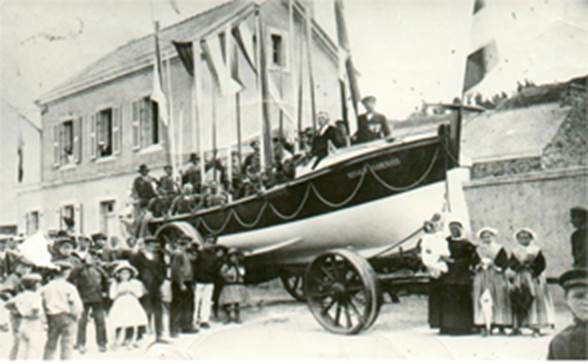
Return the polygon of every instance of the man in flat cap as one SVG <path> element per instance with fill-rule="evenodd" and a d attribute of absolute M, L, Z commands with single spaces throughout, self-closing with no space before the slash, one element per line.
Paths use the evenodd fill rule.
<path fill-rule="evenodd" d="M 570 209 L 570 220 L 575 229 L 576 229 L 571 236 L 572 253 L 574 262 L 574 267 L 583 268 L 588 268 L 588 257 L 587 253 L 588 249 L 588 237 L 587 233 L 588 213 L 588 208 L 579 206 Z"/>
<path fill-rule="evenodd" d="M 373 96 L 368 96 L 362 99 L 362 103 L 367 111 L 367 112 L 358 116 L 358 128 L 356 136 L 356 143 L 363 143 L 390 136 L 390 130 L 387 122 L 387 118 L 382 114 L 375 112 L 376 98 Z"/>
<path fill-rule="evenodd" d="M 588 338 L 588 270 L 584 268 L 576 268 L 566 272 L 560 277 L 559 282 L 565 291 L 565 297 L 567 305 L 572 313 L 575 323 L 569 326 L 554 337 L 550 343 L 548 355 L 548 360 L 588 360 L 588 354 L 587 344 Z"/>

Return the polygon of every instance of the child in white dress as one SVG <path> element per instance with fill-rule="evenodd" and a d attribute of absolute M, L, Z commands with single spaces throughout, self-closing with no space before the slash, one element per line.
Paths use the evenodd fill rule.
<path fill-rule="evenodd" d="M 122 261 L 113 271 L 114 279 L 110 288 L 110 298 L 114 301 L 109 313 L 110 328 L 114 329 L 112 337 L 114 337 L 113 347 L 115 348 L 122 344 L 123 346 L 128 345 L 128 348 L 135 347 L 139 347 L 136 340 L 139 327 L 146 326 L 148 321 L 147 316 L 139 300 L 145 294 L 145 289 L 143 285 L 136 277 L 138 273 L 136 269 L 126 261 Z M 125 341 L 125 332 L 132 332 L 131 337 Z"/>

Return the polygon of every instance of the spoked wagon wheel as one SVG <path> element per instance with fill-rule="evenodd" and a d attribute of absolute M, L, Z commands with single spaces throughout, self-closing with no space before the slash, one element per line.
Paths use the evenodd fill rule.
<path fill-rule="evenodd" d="M 326 329 L 334 333 L 351 335 L 367 329 L 372 326 L 378 316 L 381 304 L 379 284 L 374 271 L 367 261 L 359 255 L 351 251 L 342 249 L 328 252 L 316 258 L 307 269 L 305 279 L 305 293 L 308 305 L 315 319 Z"/>
<path fill-rule="evenodd" d="M 304 274 L 298 274 L 289 272 L 285 272 L 280 275 L 281 282 L 284 288 L 294 299 L 301 302 L 305 301 L 304 288 Z"/>
<path fill-rule="evenodd" d="M 167 245 L 167 244 L 174 243 L 180 238 L 185 237 L 189 238 L 198 243 L 202 244 L 203 240 L 201 236 L 198 232 L 193 226 L 188 223 L 184 222 L 175 222 L 163 225 L 156 230 L 155 236 Z"/>

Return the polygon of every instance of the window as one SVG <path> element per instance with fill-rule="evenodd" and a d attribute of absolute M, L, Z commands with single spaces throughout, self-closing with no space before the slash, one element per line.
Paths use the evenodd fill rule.
<path fill-rule="evenodd" d="M 287 49 L 287 38 L 285 34 L 279 31 L 275 30 L 270 32 L 270 52 L 269 56 L 271 57 L 269 60 L 271 67 L 275 68 L 284 69 L 287 67 L 287 60 L 288 56 Z"/>
<path fill-rule="evenodd" d="M 115 203 L 114 199 L 100 202 L 100 208 L 99 206 L 100 216 L 100 224 L 101 232 L 109 236 L 115 232 L 116 226 Z"/>
<path fill-rule="evenodd" d="M 157 102 L 152 101 L 150 97 L 145 97 L 132 103 L 133 147 L 136 150 L 158 144 L 160 143 L 159 111 Z"/>
<path fill-rule="evenodd" d="M 36 233 L 39 230 L 40 216 L 38 211 L 32 211 L 26 214 L 26 234 L 29 235 Z"/>
<path fill-rule="evenodd" d="M 74 158 L 73 147 L 74 142 L 73 121 L 69 120 L 62 123 L 60 141 L 61 151 L 61 165 L 69 164 L 74 162 Z"/>
<path fill-rule="evenodd" d="M 76 222 L 75 215 L 75 205 L 66 205 L 61 208 L 60 213 L 60 229 L 68 231 L 74 231 Z"/>
<path fill-rule="evenodd" d="M 112 150 L 113 118 L 113 114 L 111 108 L 100 111 L 98 114 L 97 127 L 97 157 L 106 157 L 112 155 Z"/>
<path fill-rule="evenodd" d="M 55 167 L 75 164 L 81 162 L 81 150 L 82 146 L 81 139 L 81 118 L 76 119 L 72 119 L 57 123 L 53 129 L 53 143 L 54 153 L 53 158 Z"/>
<path fill-rule="evenodd" d="M 283 65 L 283 40 L 281 35 L 277 34 L 272 34 L 271 36 L 272 50 L 272 63 L 273 65 L 282 67 Z"/>
<path fill-rule="evenodd" d="M 105 108 L 90 116 L 90 157 L 91 159 L 111 157 L 115 154 L 120 154 L 122 138 L 121 134 L 121 109 L 118 107 L 113 107 L 109 108 Z"/>

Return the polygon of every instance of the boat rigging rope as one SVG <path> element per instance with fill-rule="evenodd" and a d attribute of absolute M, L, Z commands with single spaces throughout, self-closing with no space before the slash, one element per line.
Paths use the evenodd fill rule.
<path fill-rule="evenodd" d="M 310 183 L 310 187 L 314 192 L 318 199 L 324 204 L 332 208 L 338 208 L 343 206 L 350 202 L 354 198 L 356 197 L 359 191 L 363 185 L 363 183 L 367 174 L 366 167 L 364 167 L 361 173 L 361 177 L 356 186 L 353 192 L 346 198 L 342 201 L 337 203 L 329 201 L 320 194 L 314 185 L 314 184 Z"/>
<path fill-rule="evenodd" d="M 246 228 L 252 228 L 256 226 L 259 222 L 268 204 L 269 203 L 265 202 L 264 203 L 260 209 L 257 218 L 252 222 L 254 223 L 247 223 L 242 220 L 238 214 L 237 215 L 236 209 L 232 209 L 231 211 L 237 222 L 242 226 Z"/>
<path fill-rule="evenodd" d="M 401 192 L 409 190 L 419 185 L 428 177 L 434 166 L 437 160 L 439 153 L 439 149 L 437 149 L 432 159 L 430 164 L 427 168 L 423 175 L 413 183 L 409 185 L 401 187 L 392 186 L 385 181 L 375 172 L 371 166 L 366 166 L 372 175 L 380 184 L 386 188 L 391 191 L 397 192 Z"/>
<path fill-rule="evenodd" d="M 312 181 L 308 184 L 302 201 L 292 214 L 286 214 L 279 211 L 271 202 L 265 201 L 259 210 L 257 217 L 250 223 L 243 220 L 239 215 L 234 207 L 229 209 L 225 220 L 218 229 L 211 228 L 206 222 L 204 216 L 198 219 L 196 229 L 201 225 L 209 232 L 216 235 L 223 232 L 228 225 L 232 215 L 242 227 L 249 229 L 255 228 L 261 220 L 266 208 L 269 206 L 272 212 L 281 219 L 287 221 L 296 218 L 300 213 L 306 204 L 310 196 L 310 192 L 313 191 L 317 198 L 325 205 L 331 208 L 339 208 L 346 205 L 356 197 L 364 183 L 365 179 L 369 172 L 380 185 L 392 192 L 403 192 L 414 188 L 422 183 L 430 174 L 438 159 L 440 150 L 437 149 L 428 166 L 423 175 L 414 182 L 407 186 L 399 187 L 391 185 L 382 179 L 370 165 L 368 164 L 363 167 L 359 180 L 353 191 L 346 198 L 339 202 L 333 202 L 322 196 Z M 410 235 L 409 238 L 418 232 L 418 231 Z"/>
<path fill-rule="evenodd" d="M 284 220 L 289 220 L 293 219 L 301 212 L 307 201 L 309 197 L 311 189 L 309 184 L 306 189 L 304 197 L 303 197 L 302 201 L 296 210 L 291 214 L 290 215 L 282 213 L 270 202 L 268 202 L 269 206 L 273 213 L 281 219 Z"/>

